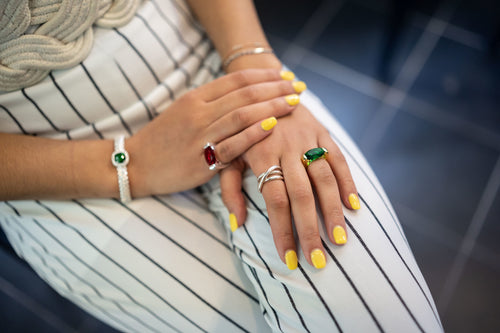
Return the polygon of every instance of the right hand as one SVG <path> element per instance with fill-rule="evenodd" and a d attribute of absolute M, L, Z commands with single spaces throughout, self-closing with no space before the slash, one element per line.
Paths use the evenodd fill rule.
<path fill-rule="evenodd" d="M 298 103 L 298 96 L 288 97 L 296 93 L 291 82 L 281 78 L 279 69 L 252 69 L 229 74 L 191 91 L 176 100 L 156 118 L 127 140 L 125 145 L 130 155 L 128 169 L 131 185 L 132 197 L 171 193 L 193 188 L 206 182 L 215 175 L 215 171 L 209 170 L 203 154 L 203 147 L 208 141 L 214 144 L 217 159 L 223 163 L 230 162 L 256 143 L 268 136 L 273 130 L 263 130 L 261 122 L 271 117 L 282 117 L 292 112 L 295 107 L 294 100 Z"/>
<path fill-rule="evenodd" d="M 277 165 L 282 167 L 284 180 L 266 182 L 261 192 L 265 202 L 271 230 L 278 254 L 283 262 L 291 269 L 297 268 L 297 246 L 294 229 L 298 238 L 301 249 L 310 265 L 322 269 L 326 264 L 326 253 L 320 234 L 320 223 L 324 224 L 327 236 L 333 244 L 342 245 L 347 242 L 347 228 L 341 203 L 350 210 L 360 209 L 357 190 L 345 158 L 337 145 L 332 139 L 328 131 L 304 105 L 299 105 L 291 115 L 281 120 L 280 127 L 275 130 L 272 136 L 254 145 L 230 166 L 221 173 L 220 181 L 223 201 L 231 214 L 233 222 L 230 226 L 233 231 L 245 222 L 246 214 L 245 199 L 241 191 L 242 173 L 247 165 L 251 168 L 256 177 L 267 170 L 270 166 Z M 306 151 L 318 147 L 325 147 L 329 152 L 325 159 L 320 159 L 307 166 L 303 165 L 301 158 Z M 319 215 L 316 207 L 320 209 Z"/>

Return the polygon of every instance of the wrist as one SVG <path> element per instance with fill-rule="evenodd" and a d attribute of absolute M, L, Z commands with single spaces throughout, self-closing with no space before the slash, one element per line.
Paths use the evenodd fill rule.
<path fill-rule="evenodd" d="M 82 140 L 71 142 L 72 150 L 73 180 L 74 196 L 78 198 L 88 198 L 119 197 L 118 186 L 116 175 L 116 168 L 110 163 L 110 155 L 113 150 L 113 141 L 109 140 Z"/>
<path fill-rule="evenodd" d="M 273 54 L 253 54 L 240 57 L 231 62 L 226 69 L 226 72 L 229 73 L 245 69 L 256 68 L 270 68 L 281 69 L 282 65 L 281 61 Z"/>

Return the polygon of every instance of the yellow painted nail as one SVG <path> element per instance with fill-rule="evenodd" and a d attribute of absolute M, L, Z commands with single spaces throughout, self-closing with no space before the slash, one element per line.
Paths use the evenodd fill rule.
<path fill-rule="evenodd" d="M 292 84 L 293 87 L 296 92 L 296 93 L 300 93 L 306 90 L 307 89 L 307 85 L 302 81 L 294 81 Z"/>
<path fill-rule="evenodd" d="M 283 80 L 287 80 L 290 81 L 294 79 L 295 78 L 295 74 L 293 72 L 289 71 L 282 71 L 281 70 L 280 75 Z"/>
<path fill-rule="evenodd" d="M 333 230 L 333 236 L 335 241 L 338 245 L 345 244 L 347 241 L 346 233 L 344 228 L 341 226 L 335 226 Z"/>
<path fill-rule="evenodd" d="M 293 250 L 288 250 L 285 255 L 285 259 L 287 267 L 291 270 L 295 270 L 296 269 L 298 265 L 298 261 L 296 252 Z"/>
<path fill-rule="evenodd" d="M 353 193 L 349 195 L 348 199 L 351 205 L 352 209 L 356 210 L 360 209 L 360 204 L 358 196 L 355 194 Z"/>
<path fill-rule="evenodd" d="M 266 119 L 261 122 L 261 128 L 266 131 L 268 131 L 272 129 L 277 123 L 277 119 L 275 117 L 271 117 Z"/>
<path fill-rule="evenodd" d="M 319 249 L 316 249 L 311 252 L 311 260 L 315 268 L 320 269 L 325 267 L 326 265 L 326 259 L 323 252 Z"/>
<path fill-rule="evenodd" d="M 232 232 L 233 232 L 238 228 L 238 224 L 237 219 L 235 215 L 231 213 L 229 216 L 230 227 Z"/>
<path fill-rule="evenodd" d="M 291 106 L 294 106 L 300 103 L 300 97 L 296 94 L 286 95 L 285 98 L 286 102 Z"/>

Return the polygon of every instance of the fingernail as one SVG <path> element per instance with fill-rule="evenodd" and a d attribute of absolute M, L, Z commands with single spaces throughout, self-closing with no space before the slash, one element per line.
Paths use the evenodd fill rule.
<path fill-rule="evenodd" d="M 297 105 L 300 101 L 300 97 L 296 94 L 286 95 L 285 98 L 286 102 L 291 106 L 293 106 Z"/>
<path fill-rule="evenodd" d="M 229 216 L 230 227 L 232 232 L 234 232 L 238 227 L 237 219 L 235 215 L 232 212 Z"/>
<path fill-rule="evenodd" d="M 316 249 L 311 252 L 311 260 L 315 268 L 320 269 L 325 267 L 326 265 L 326 260 L 323 252 L 319 249 Z"/>
<path fill-rule="evenodd" d="M 298 261 L 296 252 L 293 250 L 288 250 L 285 255 L 285 259 L 287 267 L 291 270 L 295 270 L 296 269 L 298 265 Z"/>
<path fill-rule="evenodd" d="M 360 209 L 360 204 L 359 199 L 357 195 L 353 193 L 351 193 L 348 198 L 349 202 L 350 202 L 351 206 L 352 209 L 356 210 Z"/>
<path fill-rule="evenodd" d="M 333 236 L 336 243 L 337 244 L 339 245 L 344 244 L 348 241 L 347 240 L 345 229 L 341 226 L 335 226 L 333 230 Z"/>
<path fill-rule="evenodd" d="M 287 80 L 290 81 L 294 79 L 295 78 L 295 74 L 293 72 L 289 71 L 282 71 L 281 70 L 280 75 L 283 80 Z"/>
<path fill-rule="evenodd" d="M 307 85 L 302 81 L 294 81 L 292 84 L 293 87 L 296 92 L 296 93 L 300 93 L 306 90 L 307 89 Z"/>
<path fill-rule="evenodd" d="M 277 123 L 277 119 L 275 117 L 271 117 L 266 119 L 261 122 L 261 128 L 266 131 L 268 131 L 272 129 Z"/>

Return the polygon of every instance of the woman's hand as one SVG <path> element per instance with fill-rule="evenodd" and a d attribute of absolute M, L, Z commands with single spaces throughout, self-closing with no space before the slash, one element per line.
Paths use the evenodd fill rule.
<path fill-rule="evenodd" d="M 276 69 L 251 69 L 225 76 L 189 92 L 174 102 L 158 116 L 126 141 L 125 145 L 130 157 L 128 171 L 132 197 L 169 193 L 184 190 L 202 184 L 215 175 L 215 171 L 209 169 L 204 157 L 204 145 L 209 142 L 215 145 L 215 157 L 223 163 L 229 162 L 240 155 L 251 146 L 270 134 L 277 118 L 291 113 L 299 101 L 297 84 L 281 79 L 281 72 Z M 0 149 L 2 156 L 0 167 L 0 200 L 92 198 L 118 197 L 118 187 L 116 169 L 110 162 L 110 156 L 113 150 L 113 140 L 58 140 L 34 136 L 0 133 Z M 52 181 L 57 175 L 57 182 Z"/>
<path fill-rule="evenodd" d="M 147 195 L 177 192 L 203 184 L 214 175 L 215 171 L 209 169 L 204 157 L 204 147 L 207 142 L 214 144 L 216 159 L 222 163 L 228 163 L 243 153 L 250 147 L 270 134 L 272 128 L 276 123 L 276 119 L 292 112 L 299 100 L 292 83 L 281 78 L 280 71 L 275 69 L 253 69 L 233 73 L 220 78 L 187 93 L 173 103 L 154 120 L 125 142 L 130 155 L 129 172 L 131 185 L 132 197 L 139 197 Z"/>
<path fill-rule="evenodd" d="M 326 265 L 325 252 L 320 238 L 314 191 L 317 197 L 330 242 L 340 245 L 347 241 L 346 228 L 342 208 L 342 204 L 351 209 L 359 209 L 359 202 L 355 185 L 344 157 L 338 147 L 331 139 L 328 132 L 311 114 L 303 105 L 299 105 L 293 113 L 280 119 L 280 126 L 274 130 L 272 135 L 251 147 L 244 155 L 221 173 L 221 181 L 222 197 L 228 210 L 232 213 L 231 217 L 233 230 L 243 223 L 246 217 L 246 207 L 241 191 L 241 174 L 246 164 L 251 168 L 256 177 L 275 164 L 282 167 L 284 180 L 274 180 L 265 183 L 262 188 L 262 194 L 265 200 L 274 240 L 280 258 L 291 269 L 295 269 L 297 265 L 296 247 L 292 225 L 292 214 L 301 247 L 309 263 L 318 269 Z M 306 167 L 302 164 L 301 157 L 308 149 L 323 147 L 329 151 L 326 159 L 318 159 Z"/>

